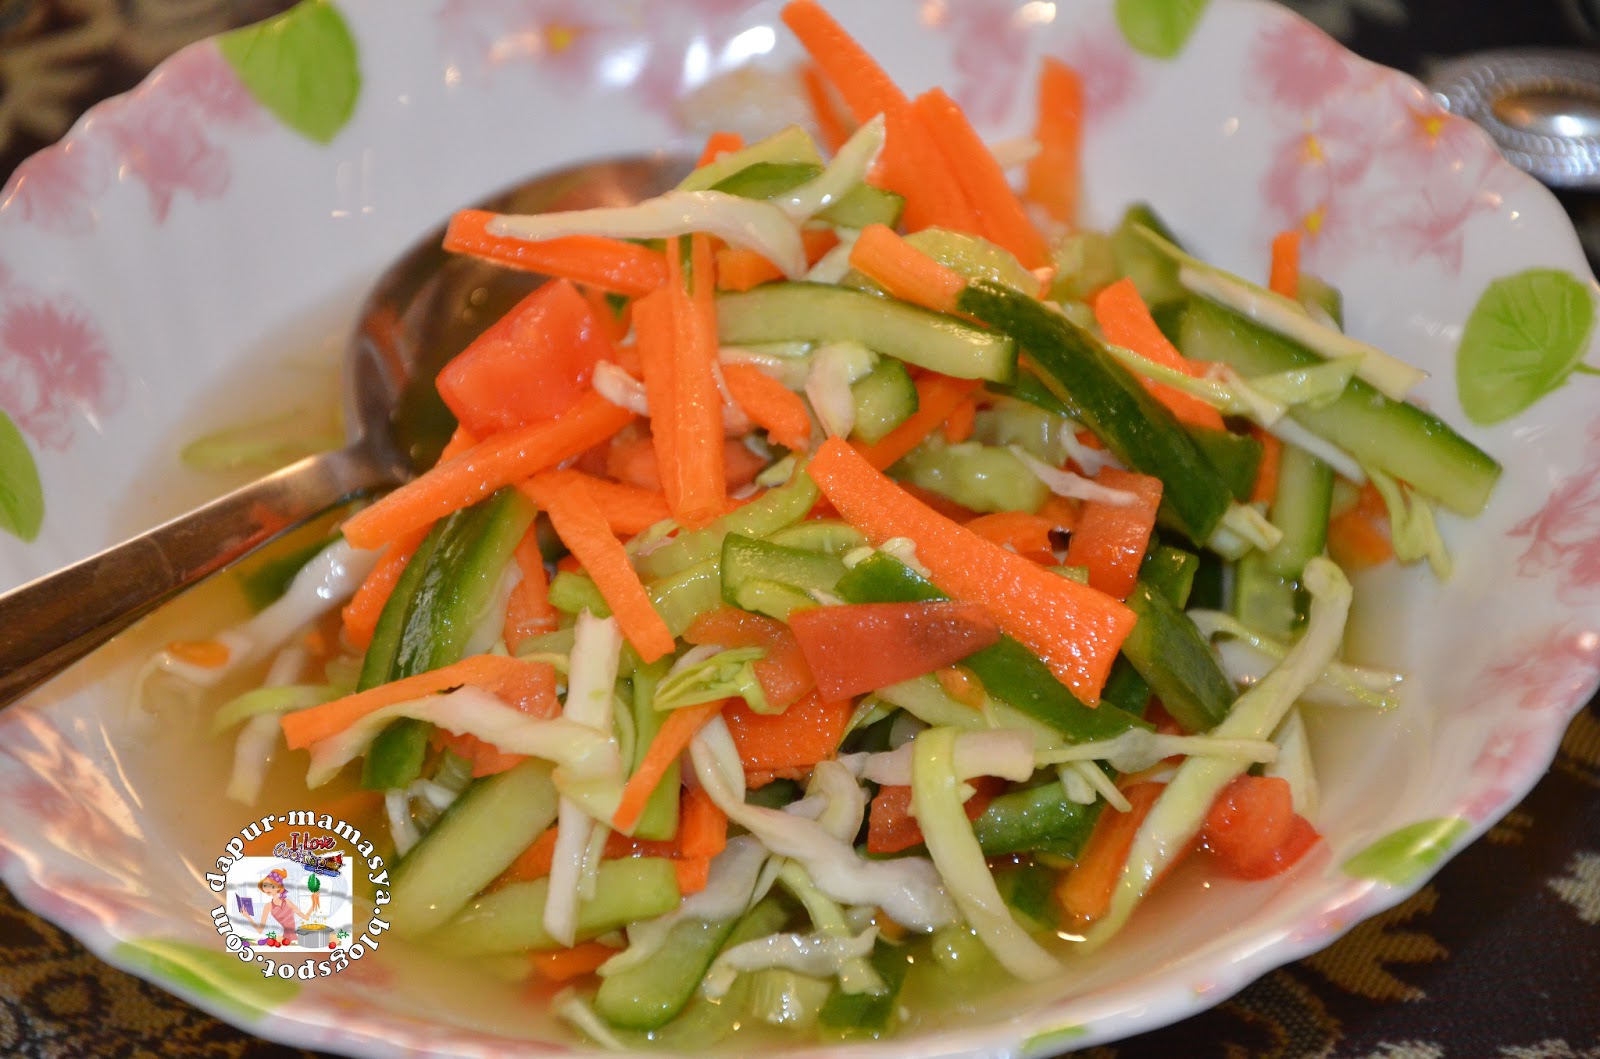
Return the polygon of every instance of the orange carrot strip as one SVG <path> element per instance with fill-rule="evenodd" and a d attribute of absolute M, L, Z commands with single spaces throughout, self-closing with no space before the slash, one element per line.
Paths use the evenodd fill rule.
<path fill-rule="evenodd" d="M 1127 348 L 1152 361 L 1195 377 L 1203 373 L 1203 366 L 1183 356 L 1160 330 L 1132 280 L 1124 278 L 1102 289 L 1094 298 L 1093 305 L 1096 320 L 1108 341 Z M 1193 396 L 1166 384 L 1141 378 L 1146 389 L 1170 409 L 1181 422 L 1202 428 L 1219 430 L 1226 429 L 1222 417 L 1216 409 Z"/>
<path fill-rule="evenodd" d="M 436 694 L 465 684 L 478 687 L 505 698 L 534 715 L 550 715 L 556 712 L 554 671 L 548 664 L 528 662 L 505 656 L 477 655 L 461 661 L 282 716 L 281 723 L 289 749 L 301 749 L 344 730 L 368 715 L 393 704 Z M 548 702 L 542 701 L 547 690 Z"/>
<path fill-rule="evenodd" d="M 514 560 L 523 575 L 509 597 L 503 630 L 503 640 L 514 655 L 524 639 L 554 631 L 557 626 L 557 615 L 548 598 L 548 580 L 537 537 L 537 529 L 531 526 L 514 550 Z"/>
<path fill-rule="evenodd" d="M 664 496 L 658 491 L 595 477 L 576 470 L 563 469 L 545 472 L 516 487 L 541 507 L 547 507 L 549 498 L 555 489 L 574 481 L 581 481 L 602 512 L 610 530 L 617 535 L 632 536 L 670 516 Z"/>
<path fill-rule="evenodd" d="M 866 50 L 815 0 L 792 0 L 781 10 L 782 19 L 809 54 L 820 72 L 839 92 L 857 121 L 863 122 L 897 104 L 906 103 L 906 97 Z"/>
<path fill-rule="evenodd" d="M 751 420 L 767 431 L 772 440 L 788 449 L 803 452 L 809 448 L 812 426 L 810 415 L 803 399 L 752 365 L 735 363 L 722 366 L 724 383 L 733 399 Z"/>
<path fill-rule="evenodd" d="M 201 668 L 215 669 L 225 666 L 231 657 L 231 651 L 226 645 L 216 640 L 175 640 L 168 643 L 165 648 L 166 652 L 184 663 Z"/>
<path fill-rule="evenodd" d="M 440 454 L 439 461 L 451 459 L 475 445 L 478 439 L 458 424 Z"/>
<path fill-rule="evenodd" d="M 714 375 L 718 353 L 716 333 L 714 267 L 709 237 L 697 232 L 690 239 L 691 275 L 683 276 L 676 240 L 669 244 L 669 280 L 667 286 L 675 322 L 674 361 L 675 435 L 672 445 L 674 460 L 660 465 L 664 480 L 676 481 L 676 489 L 665 490 L 675 518 L 690 530 L 702 527 L 724 513 L 726 498 L 725 465 L 721 394 Z"/>
<path fill-rule="evenodd" d="M 851 121 L 841 112 L 830 87 L 814 62 L 803 63 L 800 72 L 803 88 L 812 113 L 814 125 L 823 146 L 829 154 L 835 153 L 847 141 L 853 130 Z"/>
<path fill-rule="evenodd" d="M 1074 68 L 1052 57 L 1045 57 L 1037 86 L 1037 106 L 1034 135 L 1039 151 L 1026 165 L 1024 199 L 1042 208 L 1048 216 L 1066 225 L 1077 225 L 1081 191 L 1084 94 L 1081 79 Z"/>
<path fill-rule="evenodd" d="M 486 226 L 498 215 L 484 210 L 461 210 L 452 216 L 443 244 L 445 250 L 485 259 L 510 268 L 562 278 L 618 294 L 643 295 L 664 283 L 667 273 L 666 260 L 660 252 L 627 241 L 597 236 L 570 236 L 534 241 L 491 235 Z"/>
<path fill-rule="evenodd" d="M 710 135 L 696 164 L 696 168 L 702 167 L 715 160 L 720 154 L 740 150 L 745 144 L 744 138 L 739 133 L 728 131 L 716 131 Z"/>
<path fill-rule="evenodd" d="M 1070 531 L 1076 526 L 1080 509 L 1077 502 L 1064 497 L 1051 494 L 1035 513 L 1047 521 L 1052 529 Z"/>
<path fill-rule="evenodd" d="M 680 819 L 677 840 L 679 854 L 685 858 L 711 858 L 721 853 L 726 846 L 728 825 L 728 818 L 703 790 L 697 787 L 685 790 L 681 800 Z"/>
<path fill-rule="evenodd" d="M 596 393 L 589 392 L 560 417 L 503 432 L 487 439 L 395 490 L 344 523 L 343 532 L 353 547 L 370 549 L 400 538 L 482 498 L 500 488 L 577 456 L 613 435 L 634 418 L 631 413 L 612 404 Z"/>
<path fill-rule="evenodd" d="M 1098 820 L 1075 865 L 1058 886 L 1056 894 L 1065 912 L 1067 928 L 1080 927 L 1103 916 L 1109 908 L 1115 887 L 1125 865 L 1138 829 L 1164 789 L 1164 783 L 1137 783 L 1123 791 L 1132 806 L 1128 812 L 1118 812 L 1108 808 Z"/>
<path fill-rule="evenodd" d="M 907 537 L 915 543 L 919 560 L 930 569 L 934 582 L 955 598 L 984 604 L 1004 630 L 1035 652 L 1061 681 L 1087 703 L 1096 703 L 1111 665 L 1135 620 L 1128 607 L 1095 589 L 1058 576 L 932 511 L 874 468 L 850 446 L 835 438 L 821 446 L 807 470 L 842 517 L 876 543 L 895 537 Z"/>
<path fill-rule="evenodd" d="M 1051 551 L 1050 532 L 1054 527 L 1052 521 L 1039 515 L 1018 511 L 1003 511 L 983 515 L 967 523 L 968 529 L 994 543 L 1020 554 Z"/>
<path fill-rule="evenodd" d="M 1271 243 L 1270 289 L 1283 296 L 1295 300 L 1299 298 L 1301 232 L 1297 229 L 1287 229 L 1277 234 Z"/>
<path fill-rule="evenodd" d="M 939 88 L 918 97 L 912 105 L 914 112 L 932 136 L 967 200 L 979 217 L 982 235 L 1010 251 L 1027 269 L 1046 267 L 1051 261 L 1048 245 L 1029 218 L 1020 200 L 1010 186 L 1002 169 L 956 102 Z"/>
<path fill-rule="evenodd" d="M 1263 446 L 1261 459 L 1258 466 L 1250 497 L 1251 502 L 1260 502 L 1270 504 L 1275 498 L 1280 466 L 1283 443 L 1278 437 L 1258 426 L 1252 425 L 1251 434 L 1259 440 Z"/>
<path fill-rule="evenodd" d="M 676 466 L 675 452 L 677 403 L 676 397 L 675 332 L 673 297 L 669 289 L 663 288 L 635 301 L 633 314 L 642 376 L 650 409 L 651 439 L 654 461 L 647 478 L 641 451 L 635 443 L 625 454 L 619 445 L 613 448 L 613 458 L 621 461 L 626 457 L 628 474 L 619 473 L 608 459 L 608 472 L 622 480 L 641 486 L 662 489 L 671 511 L 681 507 L 676 476 L 661 473 L 663 468 Z"/>
<path fill-rule="evenodd" d="M 1163 490 L 1162 482 L 1157 478 L 1114 468 L 1105 468 L 1095 480 L 1103 486 L 1133 494 L 1137 499 L 1135 503 L 1124 505 L 1091 500 L 1084 503 L 1068 544 L 1065 561 L 1067 565 L 1086 567 L 1090 586 L 1118 599 L 1125 599 L 1134 587 L 1138 572 L 1151 538 Z"/>
<path fill-rule="evenodd" d="M 986 704 L 986 693 L 981 683 L 971 671 L 962 666 L 955 665 L 939 669 L 934 674 L 944 692 L 955 701 L 974 709 L 982 710 Z"/>
<path fill-rule="evenodd" d="M 1374 486 L 1369 481 L 1362 489 L 1358 504 L 1330 520 L 1328 534 L 1329 555 L 1347 569 L 1354 571 L 1381 564 L 1393 558 L 1394 552 L 1390 538 L 1387 507 Z"/>
<path fill-rule="evenodd" d="M 679 756 L 695 734 L 731 700 L 717 700 L 711 702 L 679 708 L 671 711 L 658 730 L 640 764 L 626 783 L 611 825 L 619 831 L 627 832 L 637 825 L 650 796 L 670 766 Z"/>
<path fill-rule="evenodd" d="M 560 948 L 532 953 L 530 959 L 533 970 L 541 978 L 547 981 L 558 982 L 567 981 L 593 972 L 617 952 L 617 948 L 596 940 L 579 943 L 571 948 Z"/>
<path fill-rule="evenodd" d="M 623 634 L 647 663 L 672 652 L 675 639 L 651 602 L 622 545 L 607 524 L 604 515 L 582 478 L 574 475 L 563 480 L 542 479 L 530 484 L 560 537 L 588 573 L 615 616 Z"/>
<path fill-rule="evenodd" d="M 913 247 L 884 224 L 872 224 L 861 231 L 849 257 L 851 265 L 876 281 L 892 296 L 940 312 L 954 312 L 957 298 L 968 284 L 964 276 Z"/>
<path fill-rule="evenodd" d="M 923 124 L 909 103 L 899 102 L 885 112 L 885 143 L 871 181 L 904 197 L 901 225 L 907 232 L 935 226 L 966 232 L 980 231 L 978 215 L 966 198 L 956 177 L 930 132 Z"/>
<path fill-rule="evenodd" d="M 943 425 L 944 439 L 951 444 L 958 444 L 969 439 L 975 429 L 976 403 L 970 395 L 954 408 Z"/>
<path fill-rule="evenodd" d="M 378 561 L 351 599 L 342 610 L 342 620 L 345 637 L 353 647 L 364 651 L 369 645 L 382 611 L 403 571 L 429 530 L 425 527 L 408 534 L 386 546 Z"/>
<path fill-rule="evenodd" d="M 919 399 L 918 410 L 876 443 L 860 448 L 861 455 L 876 469 L 886 469 L 907 454 L 944 422 L 960 403 L 979 387 L 979 381 L 958 379 L 930 372 L 915 381 Z"/>
<path fill-rule="evenodd" d="M 782 270 L 757 251 L 736 247 L 725 247 L 717 250 L 715 257 L 718 286 L 722 290 L 742 292 L 783 277 Z"/>
<path fill-rule="evenodd" d="M 675 860 L 674 867 L 680 894 L 685 896 L 702 891 L 709 882 L 710 857 L 696 857 L 694 858 L 682 858 Z"/>

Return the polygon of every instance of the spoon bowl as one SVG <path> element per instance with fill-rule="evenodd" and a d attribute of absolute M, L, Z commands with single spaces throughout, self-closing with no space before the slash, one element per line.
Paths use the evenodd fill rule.
<path fill-rule="evenodd" d="M 340 505 L 399 485 L 435 462 L 454 423 L 432 383 L 441 367 L 544 278 L 445 252 L 441 226 L 416 241 L 375 282 L 360 309 L 344 353 L 343 380 L 348 442 L 342 449 L 310 456 L 122 543 L 0 595 L 0 707 L 12 703 L 179 594 L 237 562 L 283 534 Z M 588 162 L 541 175 L 481 200 L 476 207 L 500 212 L 529 213 L 627 205 L 669 189 L 687 169 L 687 163 L 669 155 Z"/>

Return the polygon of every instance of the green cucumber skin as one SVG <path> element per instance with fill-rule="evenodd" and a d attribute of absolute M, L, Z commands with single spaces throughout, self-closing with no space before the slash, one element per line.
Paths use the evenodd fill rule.
<path fill-rule="evenodd" d="M 873 371 L 853 384 L 851 389 L 855 407 L 854 437 L 868 444 L 876 444 L 918 410 L 919 398 L 914 383 L 903 363 L 893 358 L 881 357 Z"/>
<path fill-rule="evenodd" d="M 961 663 L 977 676 L 989 694 L 1056 730 L 1074 742 L 1112 738 L 1132 727 L 1148 727 L 1138 718 L 1104 701 L 1096 708 L 1087 707 L 1056 679 L 1047 666 L 1016 640 L 1004 636 L 997 644 L 969 656 Z M 879 553 L 859 563 L 836 584 L 834 592 L 850 603 L 931 601 L 948 598 L 941 590 L 892 557 Z"/>
<path fill-rule="evenodd" d="M 675 1018 L 691 1000 L 714 959 L 724 947 L 738 922 L 737 918 L 713 922 L 685 919 L 674 926 L 662 947 L 648 962 L 602 979 L 594 999 L 595 1013 L 615 1028 L 652 1032 Z"/>
<path fill-rule="evenodd" d="M 1017 340 L 1027 363 L 1039 367 L 1042 379 L 1056 396 L 1077 406 L 1075 418 L 1095 433 L 1126 466 L 1161 479 L 1163 486 L 1162 510 L 1191 540 L 1207 541 L 1233 501 L 1232 489 L 1169 410 L 1154 398 L 1135 377 L 1103 351 L 1097 338 L 1036 301 L 999 286 L 982 282 L 969 285 L 958 298 L 958 309 Z"/>
<path fill-rule="evenodd" d="M 1288 413 L 1302 426 L 1353 455 L 1359 462 L 1401 479 L 1418 492 L 1460 514 L 1473 517 L 1484 509 L 1501 472 L 1500 464 L 1437 417 L 1412 404 L 1393 401 L 1362 380 L 1353 378 L 1342 395 L 1324 407 L 1296 406 Z M 1247 377 L 1318 364 L 1322 358 L 1299 344 L 1267 330 L 1221 306 L 1201 298 L 1193 298 L 1185 314 L 1180 345 L 1186 356 L 1228 364 Z"/>
<path fill-rule="evenodd" d="M 1167 545 L 1156 545 L 1148 551 L 1140 569 L 1139 579 L 1147 582 L 1180 609 L 1186 607 L 1200 564 L 1199 557 L 1195 553 Z"/>
<path fill-rule="evenodd" d="M 1121 649 L 1172 717 L 1191 732 L 1208 731 L 1224 718 L 1238 694 L 1221 669 L 1212 650 L 1193 622 L 1159 590 L 1141 579 L 1125 601 L 1139 618 Z"/>
<path fill-rule="evenodd" d="M 396 602 L 401 584 L 397 584 L 389 604 L 405 607 L 388 672 L 374 683 L 394 681 L 460 661 L 474 624 L 494 594 L 502 571 L 536 515 L 532 504 L 515 489 L 503 489 L 475 505 L 450 516 L 437 531 L 438 537 L 422 563 L 415 554 L 405 571 L 418 570 L 417 578 L 406 585 L 407 593 Z M 368 789 L 389 789 L 408 785 L 421 774 L 431 726 L 413 718 L 390 723 L 374 740 L 364 762 L 362 783 Z M 364 661 L 362 679 L 368 678 L 368 662 Z M 386 604 L 379 626 L 390 611 Z"/>
<path fill-rule="evenodd" d="M 1112 249 L 1120 272 L 1133 280 L 1143 299 L 1155 313 L 1170 305 L 1183 303 L 1189 293 L 1179 281 L 1177 264 L 1149 244 L 1136 230 L 1141 226 L 1151 229 L 1176 246 L 1178 241 L 1164 223 L 1147 204 L 1137 203 L 1127 209 L 1122 220 L 1111 236 Z"/>
<path fill-rule="evenodd" d="M 440 949 L 456 955 L 484 955 L 505 954 L 553 948 L 559 945 L 544 929 L 543 918 L 549 887 L 549 877 L 532 881 L 511 883 L 479 898 L 433 932 Z M 633 922 L 666 914 L 677 906 L 681 899 L 673 860 L 653 857 L 630 857 L 602 862 L 598 870 L 595 900 L 578 904 L 577 940 L 588 940 Z"/>
<path fill-rule="evenodd" d="M 1228 484 L 1235 500 L 1241 503 L 1248 502 L 1252 494 L 1264 449 L 1262 443 L 1254 437 L 1229 431 L 1187 426 L 1188 433 L 1208 460 L 1217 470 Z"/>
<path fill-rule="evenodd" d="M 445 923 L 500 874 L 555 820 L 559 800 L 548 763 L 529 760 L 501 773 L 474 782 L 395 867 L 388 911 L 401 933 L 423 934 Z"/>
<path fill-rule="evenodd" d="M 719 295 L 717 302 L 719 339 L 733 345 L 780 341 L 829 342 L 847 340 L 860 342 L 877 353 L 948 375 L 1007 383 L 1016 375 L 1016 348 L 1010 337 L 970 326 L 954 318 L 891 299 L 843 287 L 803 282 L 770 283 L 745 292 Z"/>
<path fill-rule="evenodd" d="M 1013 790 L 994 799 L 973 823 L 974 832 L 985 855 L 991 857 L 1040 851 L 1076 858 L 1094 826 L 1103 802 L 1085 805 L 1069 800 L 1060 782 L 1050 780 L 1030 787 Z"/>
<path fill-rule="evenodd" d="M 889 1032 L 895 1022 L 899 1006 L 899 996 L 910 968 L 904 952 L 898 947 L 880 940 L 875 945 L 870 960 L 887 989 L 883 994 L 846 994 L 835 984 L 818 1015 L 818 1024 L 826 1035 L 838 1039 L 876 1039 Z"/>

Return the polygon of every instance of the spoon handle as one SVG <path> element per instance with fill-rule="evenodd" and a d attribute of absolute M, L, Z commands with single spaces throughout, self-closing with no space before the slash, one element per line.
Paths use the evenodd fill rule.
<path fill-rule="evenodd" d="M 244 557 L 271 540 L 348 500 L 395 484 L 393 467 L 375 459 L 358 443 L 336 451 L 308 457 L 151 530 L 68 567 L 0 595 L 0 708 L 6 705 L 69 666 L 174 596 Z"/>

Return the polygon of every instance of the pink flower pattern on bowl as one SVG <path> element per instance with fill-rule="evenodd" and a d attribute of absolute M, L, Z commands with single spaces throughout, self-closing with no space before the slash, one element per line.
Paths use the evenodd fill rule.
<path fill-rule="evenodd" d="M 78 422 L 98 423 L 121 405 L 127 387 L 121 368 L 113 361 L 104 333 L 83 307 L 69 294 L 44 295 L 0 277 L 0 406 L 37 444 L 63 451 L 71 445 Z"/>
<path fill-rule="evenodd" d="M 1573 605 L 1600 586 L 1600 419 L 1590 426 L 1585 467 L 1560 481 L 1541 508 L 1509 529 L 1507 537 L 1528 542 L 1517 558 L 1517 573 L 1524 578 L 1535 578 L 1553 574 L 1557 577 L 1556 593 L 1562 600 Z"/>

